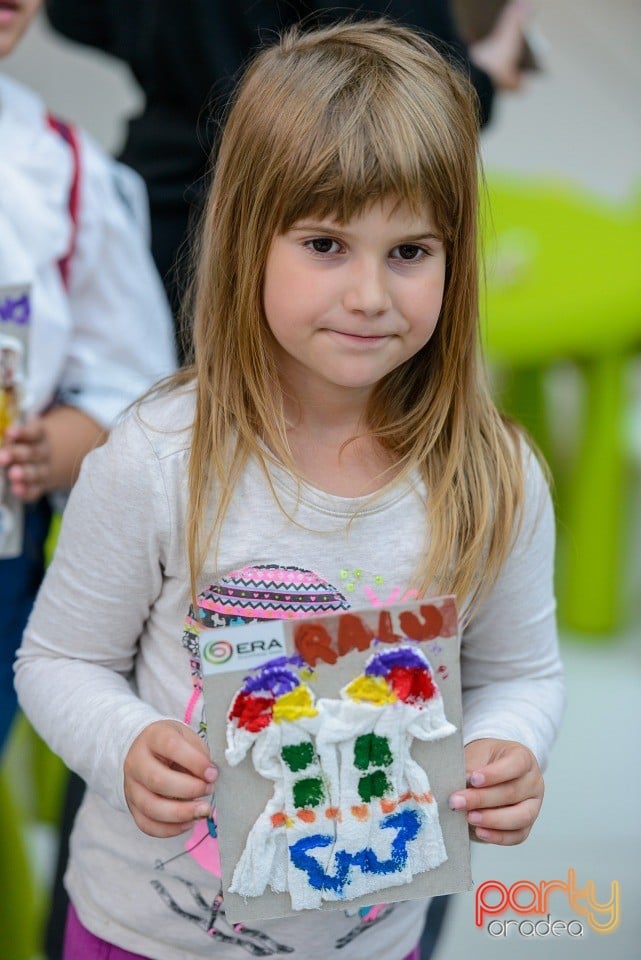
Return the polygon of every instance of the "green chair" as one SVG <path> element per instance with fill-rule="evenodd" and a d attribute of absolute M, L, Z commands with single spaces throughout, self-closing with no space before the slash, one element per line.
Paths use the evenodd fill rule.
<path fill-rule="evenodd" d="M 481 309 L 486 351 L 503 389 L 498 398 L 508 412 L 525 425 L 550 462 L 558 493 L 558 524 L 564 559 L 558 586 L 561 622 L 567 627 L 588 634 L 607 634 L 621 622 L 626 563 L 624 529 L 627 500 L 627 469 L 624 430 L 628 400 L 626 381 L 629 365 L 641 343 L 641 204 L 635 202 L 621 208 L 586 194 L 569 184 L 488 175 L 489 213 L 484 219 L 487 265 L 487 286 Z M 574 423 L 564 405 L 550 397 L 550 378 L 560 366 L 570 366 L 580 387 Z"/>
<path fill-rule="evenodd" d="M 31 960 L 35 957 L 40 935 L 40 906 L 31 864 L 26 845 L 25 822 L 21 809 L 16 802 L 4 768 L 0 773 L 0 889 L 2 893 L 0 900 L 0 941 L 3 945 L 2 954 L 7 960 Z"/>
<path fill-rule="evenodd" d="M 52 754 L 23 717 L 18 716 L 3 756 L 0 771 L 0 887 L 2 893 L 0 900 L 0 956 L 5 960 L 33 960 L 41 955 L 42 932 L 50 892 L 35 861 L 35 851 L 31 842 L 46 827 L 55 835 L 60 817 L 66 769 L 59 759 Z"/>
<path fill-rule="evenodd" d="M 4 960 L 34 960 L 42 956 L 43 927 L 49 900 L 49 891 L 36 864 L 31 842 L 36 832 L 46 827 L 55 832 L 59 823 L 67 771 L 60 759 L 52 753 L 32 729 L 23 716 L 18 715 L 1 758 L 0 776 L 0 957 Z M 53 552 L 59 527 L 59 518 L 54 518 L 46 549 L 48 559 Z"/>

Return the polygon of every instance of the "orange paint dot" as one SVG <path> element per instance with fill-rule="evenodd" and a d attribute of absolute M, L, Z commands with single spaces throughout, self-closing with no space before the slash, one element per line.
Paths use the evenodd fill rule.
<path fill-rule="evenodd" d="M 328 807 L 325 812 L 326 818 L 335 820 L 342 823 L 342 815 L 339 807 Z"/>
<path fill-rule="evenodd" d="M 287 818 L 284 813 L 280 812 L 272 815 L 270 819 L 273 827 L 277 828 L 285 826 L 287 822 Z"/>
<path fill-rule="evenodd" d="M 392 812 L 397 806 L 397 801 L 392 800 L 388 800 L 382 799 L 380 802 L 381 809 L 383 813 L 387 814 Z"/>
<path fill-rule="evenodd" d="M 403 803 L 412 798 L 412 792 L 408 791 L 399 797 L 399 803 Z"/>
<path fill-rule="evenodd" d="M 355 805 L 351 807 L 351 812 L 354 817 L 359 820 L 363 821 L 369 819 L 370 814 L 369 807 L 365 804 L 360 805 Z"/>
<path fill-rule="evenodd" d="M 306 823 L 311 823 L 315 822 L 316 816 L 313 810 L 301 809 L 297 811 L 297 818 Z"/>

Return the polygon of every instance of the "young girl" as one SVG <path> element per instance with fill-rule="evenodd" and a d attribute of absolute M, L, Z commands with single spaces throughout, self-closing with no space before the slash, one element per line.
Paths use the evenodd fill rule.
<path fill-rule="evenodd" d="M 13 661 L 44 569 L 43 549 L 51 518 L 48 494 L 70 488 L 83 456 L 98 443 L 119 412 L 160 377 L 176 369 L 172 327 L 168 306 L 148 249 L 146 197 L 139 177 L 104 154 L 82 132 L 50 115 L 39 97 L 10 78 L 0 74 L 0 292 L 18 285 L 29 292 L 22 319 L 30 319 L 24 388 L 24 423 L 17 420 L 17 410 L 0 427 L 0 505 L 10 495 L 25 506 L 23 552 L 0 550 L 0 752 L 17 707 L 13 684 Z M 20 0 L 0 8 L 0 59 L 12 53 L 38 10 L 41 0 Z M 5 311 L 0 310 L 0 341 L 10 329 Z"/>
<path fill-rule="evenodd" d="M 65 960 L 103 956 L 168 960 L 290 954 L 309 960 L 416 957 L 426 905 L 413 901 L 374 908 L 363 917 L 338 910 L 232 928 L 225 919 L 210 798 L 217 774 L 206 746 L 198 654 L 189 625 L 201 621 L 211 626 L 261 618 L 267 602 L 287 617 L 314 613 L 316 593 L 331 594 L 343 608 L 393 602 L 408 595 L 456 592 L 464 619 L 462 662 L 468 783 L 449 798 L 481 840 L 509 845 L 525 840 L 538 814 L 543 794 L 542 767 L 559 723 L 563 699 L 552 590 L 553 518 L 542 471 L 517 431 L 496 414 L 477 360 L 477 120 L 468 85 L 419 35 L 381 21 L 292 34 L 259 55 L 244 78 L 222 137 L 200 248 L 194 300 L 194 367 L 141 405 L 86 462 L 67 509 L 59 546 L 25 635 L 16 670 L 21 703 L 37 729 L 90 786 L 74 830 L 67 881 L 71 902 Z"/>

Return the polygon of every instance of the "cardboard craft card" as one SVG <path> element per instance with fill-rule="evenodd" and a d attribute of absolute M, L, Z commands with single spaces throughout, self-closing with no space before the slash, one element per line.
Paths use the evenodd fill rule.
<path fill-rule="evenodd" d="M 210 752 L 219 769 L 215 795 L 218 836 L 226 914 L 232 923 L 295 915 L 306 909 L 358 909 L 376 904 L 463 891 L 471 888 L 469 836 L 466 818 L 448 809 L 448 794 L 465 786 L 458 628 L 454 599 L 447 596 L 422 602 L 285 621 L 259 621 L 252 624 L 202 630 L 199 635 Z"/>
<path fill-rule="evenodd" d="M 6 430 L 13 424 L 22 420 L 26 411 L 26 396 L 27 358 L 31 315 L 29 286 L 0 286 L 0 447 L 4 442 Z M 0 558 L 16 557 L 21 553 L 23 540 L 24 507 L 22 501 L 12 495 L 4 471 L 0 469 Z"/>

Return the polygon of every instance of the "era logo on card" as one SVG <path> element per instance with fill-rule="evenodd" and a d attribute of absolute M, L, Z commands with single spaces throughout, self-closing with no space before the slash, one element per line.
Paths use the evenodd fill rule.
<path fill-rule="evenodd" d="M 286 653 L 283 642 L 275 636 L 268 640 L 259 639 L 240 642 L 236 644 L 236 650 L 239 657 L 248 656 L 252 656 L 259 653 L 273 656 Z"/>
<path fill-rule="evenodd" d="M 537 915 L 546 918 L 538 921 L 492 920 L 488 923 L 487 932 L 493 937 L 506 937 L 512 924 L 519 935 L 528 937 L 568 935 L 572 937 L 583 936 L 583 924 L 578 920 L 551 920 L 548 910 L 550 893 L 558 891 L 566 894 L 569 906 L 579 915 L 586 918 L 590 928 L 601 934 L 611 933 L 619 925 L 620 886 L 618 881 L 612 881 L 609 899 L 602 903 L 597 900 L 594 881 L 587 881 L 585 888 L 576 887 L 576 872 L 571 867 L 568 871 L 567 882 L 559 880 L 542 881 L 538 884 L 525 880 L 517 881 L 508 887 L 500 881 L 488 880 L 478 886 L 475 895 L 475 922 L 480 928 L 488 916 L 496 917 L 508 910 L 521 915 Z"/>
<path fill-rule="evenodd" d="M 230 643 L 224 640 L 215 640 L 206 644 L 203 648 L 203 657 L 210 663 L 216 665 L 220 665 L 225 663 L 230 660 L 234 652 L 233 647 Z"/>
<path fill-rule="evenodd" d="M 240 658 L 266 654 L 274 656 L 285 653 L 285 648 L 283 642 L 275 636 L 270 639 L 258 639 L 241 641 L 233 645 L 229 641 L 222 639 L 215 639 L 205 644 L 203 648 L 203 657 L 211 664 L 219 666 L 228 662 L 234 654 Z"/>

